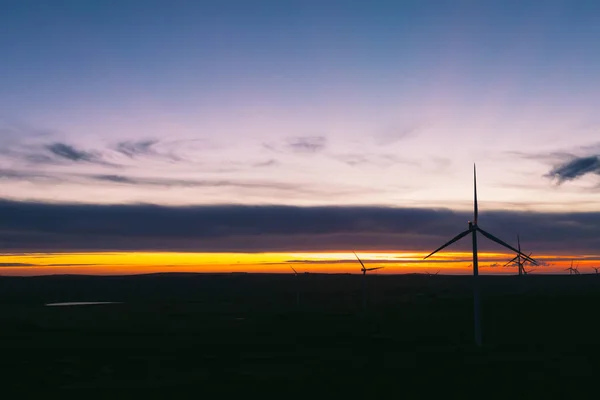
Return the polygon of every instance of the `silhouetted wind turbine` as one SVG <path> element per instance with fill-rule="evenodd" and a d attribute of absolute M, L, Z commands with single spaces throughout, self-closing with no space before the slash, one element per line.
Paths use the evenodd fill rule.
<path fill-rule="evenodd" d="M 594 270 L 597 276 L 600 272 L 600 267 L 592 267 Z"/>
<path fill-rule="evenodd" d="M 378 267 L 366 268 L 365 266 L 358 256 L 354 251 L 353 253 L 361 265 L 361 270 L 363 274 L 363 308 L 367 309 L 366 308 L 367 301 L 366 280 L 366 275 L 367 271 L 371 271 L 381 269 L 385 267 Z"/>
<path fill-rule="evenodd" d="M 481 311 L 480 308 L 480 295 L 478 275 L 478 261 L 477 238 L 477 232 L 481 233 L 482 235 L 520 255 L 534 264 L 537 264 L 537 262 L 513 247 L 489 233 L 485 231 L 478 226 L 478 206 L 476 180 L 476 168 L 474 164 L 473 174 L 474 180 L 474 220 L 468 222 L 468 229 L 455 237 L 425 257 L 426 259 L 448 246 L 458 241 L 471 233 L 472 238 L 473 264 L 473 269 L 474 317 L 474 330 L 475 342 L 478 347 L 482 347 Z"/>
<path fill-rule="evenodd" d="M 570 267 L 566 269 L 565 270 L 565 271 L 569 271 L 570 276 L 571 275 L 577 271 L 573 268 L 573 261 L 572 259 Z"/>
<path fill-rule="evenodd" d="M 517 248 L 519 252 L 515 257 L 504 265 L 504 267 L 505 267 L 515 262 L 517 263 L 518 269 L 518 274 L 519 276 L 526 275 L 525 271 L 524 266 L 526 262 L 530 261 L 531 260 L 523 259 L 521 256 L 521 248 L 519 235 L 517 235 L 518 248 L 517 246 Z M 532 253 L 530 252 L 528 256 L 529 257 L 530 257 Z"/>
<path fill-rule="evenodd" d="M 576 275 L 579 275 L 580 273 L 578 269 L 579 265 L 577 264 L 576 264 L 573 270 Z"/>
<path fill-rule="evenodd" d="M 293 271 L 295 276 L 296 286 L 296 298 L 297 306 L 300 306 L 300 292 L 298 278 L 299 274 L 298 273 L 294 268 L 290 266 L 290 267 Z"/>

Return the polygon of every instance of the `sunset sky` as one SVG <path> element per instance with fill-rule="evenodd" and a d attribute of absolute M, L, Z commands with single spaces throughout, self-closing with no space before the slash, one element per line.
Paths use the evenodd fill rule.
<path fill-rule="evenodd" d="M 419 259 L 463 230 L 472 213 L 472 167 L 477 163 L 481 227 L 514 245 L 520 233 L 524 250 L 551 265 L 535 271 L 562 272 L 574 257 L 588 274 L 600 259 L 600 3 L 596 1 L 376 1 L 308 0 L 302 1 L 0 0 L 0 250 L 0 274 L 89 273 L 95 274 L 182 271 L 290 272 L 290 265 L 310 272 L 360 272 L 351 252 L 356 249 L 370 263 L 387 266 L 378 273 L 429 272 L 469 273 L 468 240 L 423 263 Z M 513 258 L 497 246 L 482 238 L 483 273 L 514 273 L 515 268 L 491 267 Z"/>

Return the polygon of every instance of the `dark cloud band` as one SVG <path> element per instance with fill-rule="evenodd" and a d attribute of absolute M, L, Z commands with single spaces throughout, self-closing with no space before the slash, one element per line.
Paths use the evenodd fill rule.
<path fill-rule="evenodd" d="M 464 229 L 471 214 L 441 209 L 354 207 L 233 206 L 225 205 L 214 206 L 170 207 L 150 205 L 105 205 L 53 204 L 0 201 L 0 248 L 7 252 L 34 251 L 116 251 L 120 250 L 238 252 L 287 251 L 366 250 L 431 251 Z M 480 222 L 483 228 L 511 244 L 515 243 L 516 233 L 520 234 L 524 250 L 535 254 L 575 252 L 593 254 L 600 248 L 600 212 L 578 213 L 543 213 L 491 211 L 481 213 Z M 483 251 L 504 251 L 496 245 L 482 238 L 480 242 Z M 464 241 L 447 250 L 469 250 L 469 242 Z"/>

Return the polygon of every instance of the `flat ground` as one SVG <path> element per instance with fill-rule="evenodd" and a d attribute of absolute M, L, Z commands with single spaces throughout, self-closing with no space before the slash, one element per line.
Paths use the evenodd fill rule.
<path fill-rule="evenodd" d="M 593 275 L 565 276 L 482 277 L 485 348 L 481 351 L 473 347 L 471 277 L 408 275 L 367 277 L 368 307 L 363 308 L 361 275 L 334 275 L 168 274 L 118 277 L 60 276 L 21 278 L 0 277 L 0 376 L 5 389 L 37 390 L 46 395 L 57 389 L 115 390 L 131 395 L 143 389 L 170 395 L 236 394 L 317 395 L 333 394 L 374 397 L 470 397 L 480 392 L 484 398 L 528 397 L 597 398 L 593 383 L 599 378 L 600 334 L 600 277 Z M 45 303 L 69 301 L 120 301 L 124 304 L 71 307 L 44 307 Z M 300 290 L 300 306 L 296 305 L 296 289 Z"/>

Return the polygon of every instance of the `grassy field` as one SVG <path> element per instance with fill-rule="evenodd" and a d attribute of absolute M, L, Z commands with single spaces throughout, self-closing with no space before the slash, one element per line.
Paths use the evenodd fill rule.
<path fill-rule="evenodd" d="M 4 387 L 48 393 L 57 389 L 109 390 L 132 394 L 144 389 L 165 395 L 270 393 L 280 396 L 331 394 L 374 397 L 472 397 L 476 392 L 487 398 L 575 397 L 597 398 L 594 382 L 599 377 L 600 329 L 597 316 L 600 305 L 600 277 L 592 275 L 568 276 L 482 277 L 484 332 L 484 350 L 473 347 L 471 277 L 407 275 L 389 276 L 367 276 L 368 308 L 363 309 L 362 275 L 338 275 L 168 274 L 114 277 L 60 276 L 0 279 L 0 366 Z M 118 301 L 124 304 L 71 307 L 44 307 L 45 303 L 68 301 Z M 300 307 L 296 303 L 296 290 L 300 291 Z"/>

